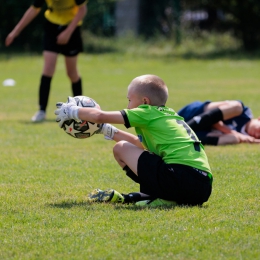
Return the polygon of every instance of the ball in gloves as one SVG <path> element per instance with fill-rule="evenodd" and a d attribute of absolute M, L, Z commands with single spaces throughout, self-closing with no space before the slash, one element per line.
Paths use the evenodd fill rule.
<path fill-rule="evenodd" d="M 79 139 L 83 139 L 88 138 L 92 136 L 99 130 L 100 130 L 101 125 L 99 124 L 94 123 L 85 121 L 78 122 L 73 119 L 72 119 L 65 121 L 62 127 L 65 132 L 69 135 L 75 138 Z M 76 101 L 77 106 L 82 107 L 88 107 L 101 109 L 98 103 L 93 99 L 89 97 L 85 96 L 76 96 L 72 98 Z"/>

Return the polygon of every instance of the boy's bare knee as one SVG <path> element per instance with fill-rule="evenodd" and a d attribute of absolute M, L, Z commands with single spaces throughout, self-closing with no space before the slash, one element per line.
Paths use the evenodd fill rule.
<path fill-rule="evenodd" d="M 120 141 L 116 143 L 113 148 L 113 154 L 116 155 L 120 154 L 122 152 L 123 144 L 126 142 L 124 141 Z"/>

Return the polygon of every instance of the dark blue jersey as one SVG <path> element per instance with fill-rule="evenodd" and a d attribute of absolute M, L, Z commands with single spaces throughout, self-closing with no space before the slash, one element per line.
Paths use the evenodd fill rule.
<path fill-rule="evenodd" d="M 231 130 L 235 130 L 243 134 L 246 134 L 245 129 L 246 125 L 253 117 L 251 109 L 248 107 L 244 106 L 244 104 L 240 101 L 243 107 L 243 111 L 241 115 L 238 116 L 228 120 L 223 121 L 225 125 L 231 129 Z M 183 117 L 186 122 L 193 118 L 194 117 L 199 115 L 204 112 L 204 108 L 207 104 L 211 103 L 211 101 L 207 101 L 203 102 L 199 101 L 195 101 L 187 105 L 181 109 L 177 112 L 179 115 Z M 206 134 L 211 131 L 203 132 L 205 134 Z"/>

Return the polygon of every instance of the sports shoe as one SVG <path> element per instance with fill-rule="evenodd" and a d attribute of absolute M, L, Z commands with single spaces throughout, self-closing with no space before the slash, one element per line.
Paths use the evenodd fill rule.
<path fill-rule="evenodd" d="M 118 192 L 116 190 L 110 189 L 103 191 L 99 189 L 94 189 L 88 196 L 88 200 L 91 202 L 108 202 L 119 203 L 123 203 L 124 201 L 124 197 Z"/>
<path fill-rule="evenodd" d="M 170 207 L 178 205 L 177 204 L 177 203 L 173 201 L 163 200 L 165 199 L 156 198 L 158 199 L 150 200 L 146 200 L 140 201 L 135 203 L 135 205 L 142 207 L 161 207 L 159 206 L 163 207 L 168 206 L 166 207 L 172 206 Z"/>
<path fill-rule="evenodd" d="M 41 110 L 40 110 L 38 111 L 37 111 L 31 119 L 32 122 L 41 122 L 45 120 L 46 115 L 45 111 Z"/>

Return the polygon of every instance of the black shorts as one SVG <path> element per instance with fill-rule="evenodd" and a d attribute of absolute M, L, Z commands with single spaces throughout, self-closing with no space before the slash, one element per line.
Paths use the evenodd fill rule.
<path fill-rule="evenodd" d="M 177 164 L 167 164 L 158 156 L 145 151 L 141 155 L 138 160 L 138 180 L 140 184 L 140 192 L 147 194 L 155 198 L 158 198 L 175 201 L 179 204 L 192 205 L 200 205 L 209 199 L 212 189 L 212 176 L 209 176 L 204 172 L 185 165 Z"/>
<path fill-rule="evenodd" d="M 62 26 L 55 24 L 52 23 L 47 20 L 45 20 L 44 33 L 43 43 L 45 51 L 49 51 L 57 53 L 60 53 L 66 56 L 72 57 L 83 51 L 83 42 L 82 40 L 80 26 L 77 26 L 73 33 L 72 34 L 69 41 L 66 45 L 58 45 L 57 42 L 57 37 L 61 32 L 65 30 L 67 26 Z"/>

